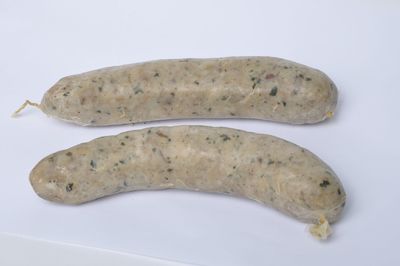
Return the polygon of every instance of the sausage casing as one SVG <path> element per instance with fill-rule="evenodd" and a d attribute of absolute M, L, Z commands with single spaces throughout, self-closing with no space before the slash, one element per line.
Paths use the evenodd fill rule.
<path fill-rule="evenodd" d="M 169 60 L 161 60 L 101 69 L 63 78 L 46 92 L 40 105 L 41 110 L 50 116 L 82 125 L 98 126 L 124 124 L 167 119 L 196 118 L 249 118 L 297 124 L 303 124 L 319 122 L 333 115 L 337 101 L 337 89 L 331 80 L 321 71 L 283 59 L 268 57 L 231 57 L 229 58 Z"/>
<path fill-rule="evenodd" d="M 235 129 L 200 126 L 176 126 L 174 127 L 157 127 L 126 132 L 119 135 L 99 138 L 47 156 L 36 165 L 30 175 L 30 182 L 38 195 L 46 200 L 70 204 L 78 204 L 121 192 L 151 189 L 151 190 L 172 188 L 199 191 L 225 193 L 231 195 L 248 198 L 272 207 L 305 222 L 315 223 L 323 216 L 330 222 L 337 221 L 345 202 L 345 192 L 339 180 L 331 168 L 309 151 L 289 142 L 272 136 L 247 132 Z"/>

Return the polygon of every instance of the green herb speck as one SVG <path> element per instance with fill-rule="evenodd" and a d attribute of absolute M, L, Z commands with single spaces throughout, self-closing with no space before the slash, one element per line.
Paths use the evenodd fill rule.
<path fill-rule="evenodd" d="M 133 89 L 135 95 L 139 94 L 140 93 L 144 93 L 140 86 L 140 84 L 137 84 Z"/>
<path fill-rule="evenodd" d="M 278 90 L 277 86 L 274 86 L 271 90 L 269 94 L 271 96 L 276 96 L 278 91 Z"/>
<path fill-rule="evenodd" d="M 159 131 L 155 133 L 160 137 L 162 137 L 168 139 L 169 142 L 172 140 L 166 135 Z"/>
<path fill-rule="evenodd" d="M 252 89 L 254 90 L 257 85 L 260 84 L 261 80 L 260 78 L 255 77 L 251 77 L 251 81 L 253 81 Z"/>
<path fill-rule="evenodd" d="M 94 169 L 97 167 L 96 162 L 93 160 L 90 161 L 90 166 Z"/>

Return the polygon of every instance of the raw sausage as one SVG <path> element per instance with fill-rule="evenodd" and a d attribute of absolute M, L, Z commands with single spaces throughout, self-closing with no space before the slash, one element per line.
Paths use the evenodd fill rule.
<path fill-rule="evenodd" d="M 124 124 L 167 119 L 196 118 L 251 118 L 297 124 L 316 123 L 332 116 L 336 107 L 338 92 L 333 82 L 321 71 L 283 59 L 270 57 L 232 57 L 228 58 L 200 59 L 162 60 L 106 68 L 62 78 L 46 92 L 39 107 L 43 112 L 53 117 L 82 125 L 98 126 Z"/>
<path fill-rule="evenodd" d="M 344 189 L 333 170 L 312 153 L 303 148 L 276 137 L 226 128 L 218 128 L 202 126 L 176 126 L 174 127 L 156 127 L 122 133 L 118 135 L 99 138 L 47 156 L 36 165 L 30 175 L 30 182 L 38 195 L 46 200 L 70 204 L 79 204 L 117 193 L 138 190 L 153 190 L 170 188 L 221 193 L 248 198 L 272 207 L 305 222 L 323 224 L 336 222 L 344 206 L 346 197 Z"/>

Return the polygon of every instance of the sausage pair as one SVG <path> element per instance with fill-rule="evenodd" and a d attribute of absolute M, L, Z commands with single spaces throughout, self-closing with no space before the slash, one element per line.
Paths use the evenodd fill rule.
<path fill-rule="evenodd" d="M 273 207 L 302 221 L 317 224 L 311 230 L 314 235 L 324 238 L 329 234 L 329 223 L 337 220 L 345 203 L 345 192 L 337 176 L 324 162 L 307 150 L 279 138 L 231 129 L 196 126 L 181 126 L 177 127 L 159 127 L 127 132 L 115 136 L 99 138 L 50 155 L 37 164 L 30 174 L 31 184 L 39 196 L 48 200 L 71 204 L 78 204 L 116 193 L 144 189 L 161 189 L 172 188 L 224 193 L 249 198 Z M 316 123 L 333 116 L 337 101 L 337 89 L 331 80 L 322 72 L 287 60 L 268 57 L 236 57 L 238 58 L 163 60 L 102 69 L 63 78 L 47 91 L 38 107 L 48 115 L 82 125 L 99 126 L 134 123 L 154 120 L 188 118 L 249 118 L 275 121 L 294 124 Z"/>

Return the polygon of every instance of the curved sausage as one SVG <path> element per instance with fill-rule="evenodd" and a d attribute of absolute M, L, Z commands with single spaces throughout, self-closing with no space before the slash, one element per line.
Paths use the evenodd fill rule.
<path fill-rule="evenodd" d="M 174 127 L 158 127 L 126 132 L 119 135 L 99 138 L 47 156 L 36 165 L 30 175 L 30 182 L 38 195 L 46 200 L 70 204 L 79 204 L 117 193 L 148 189 L 153 190 L 170 188 L 221 193 L 248 198 L 271 207 L 305 222 L 318 224 L 331 223 L 337 220 L 345 204 L 345 191 L 333 170 L 312 153 L 294 144 L 272 136 L 247 132 L 235 129 L 200 126 L 176 126 Z"/>

